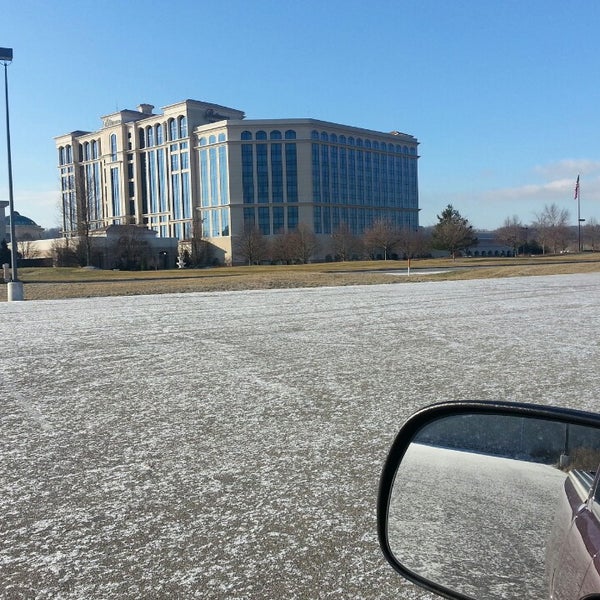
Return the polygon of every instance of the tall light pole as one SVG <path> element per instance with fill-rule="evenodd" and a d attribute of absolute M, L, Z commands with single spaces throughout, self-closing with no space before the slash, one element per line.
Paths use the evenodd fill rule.
<path fill-rule="evenodd" d="M 13 188 L 10 131 L 8 85 L 8 80 L 7 69 L 13 58 L 13 52 L 12 48 L 0 48 L 0 60 L 4 67 L 6 122 L 7 155 L 8 167 L 9 201 L 10 228 L 11 244 L 11 280 L 7 285 L 8 289 L 7 296 L 8 301 L 20 301 L 24 300 L 23 283 L 18 280 L 17 265 L 17 245 L 15 233 L 14 202 Z"/>

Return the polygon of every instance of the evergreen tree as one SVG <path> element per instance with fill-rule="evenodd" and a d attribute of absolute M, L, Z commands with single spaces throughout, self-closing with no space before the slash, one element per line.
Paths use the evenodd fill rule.
<path fill-rule="evenodd" d="M 468 220 L 460 215 L 460 214 L 450 203 L 439 216 L 437 214 L 438 222 L 434 228 L 432 238 L 432 247 L 439 250 L 447 250 L 454 260 L 457 253 L 461 251 L 476 245 L 478 241 Z"/>
<path fill-rule="evenodd" d="M 8 247 L 8 245 L 5 239 L 0 242 L 0 268 L 4 264 L 11 264 L 11 252 Z"/>

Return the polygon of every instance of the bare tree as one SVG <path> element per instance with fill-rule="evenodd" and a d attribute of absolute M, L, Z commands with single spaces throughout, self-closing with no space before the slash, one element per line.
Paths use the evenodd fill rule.
<path fill-rule="evenodd" d="M 372 225 L 366 229 L 363 235 L 363 241 L 365 248 L 370 255 L 374 256 L 377 250 L 383 250 L 383 256 L 385 261 L 397 246 L 400 239 L 400 230 L 390 222 L 384 219 L 379 219 L 374 221 Z"/>
<path fill-rule="evenodd" d="M 86 171 L 87 166 L 80 166 L 75 173 L 75 182 L 76 208 L 77 212 L 76 219 L 76 231 L 79 238 L 77 252 L 80 257 L 81 263 L 85 266 L 91 265 L 92 259 L 92 230 L 99 228 L 102 224 L 99 213 L 100 191 L 99 183 L 91 172 Z"/>
<path fill-rule="evenodd" d="M 592 217 L 586 223 L 583 228 L 584 243 L 588 245 L 591 250 L 595 252 L 600 248 L 600 225 L 596 219 Z"/>
<path fill-rule="evenodd" d="M 421 228 L 414 230 L 407 227 L 399 229 L 397 247 L 403 254 L 407 258 L 412 258 L 426 254 L 429 250 L 431 243 L 430 236 Z"/>
<path fill-rule="evenodd" d="M 269 246 L 268 241 L 262 233 L 258 226 L 247 226 L 244 231 L 237 239 L 235 244 L 237 253 L 240 256 L 250 265 L 260 263 L 268 257 L 269 253 Z"/>
<path fill-rule="evenodd" d="M 532 226 L 536 229 L 538 241 L 542 247 L 544 255 L 546 247 L 550 248 L 554 254 L 566 249 L 570 235 L 568 224 L 569 216 L 569 212 L 565 209 L 560 209 L 556 203 L 549 205 L 545 205 L 543 210 L 535 215 L 535 220 Z"/>
<path fill-rule="evenodd" d="M 17 242 L 18 254 L 24 259 L 32 259 L 40 257 L 40 252 L 31 239 L 25 239 Z"/>
<path fill-rule="evenodd" d="M 283 263 L 284 264 L 291 264 L 296 261 L 295 240 L 292 232 L 287 232 L 278 235 L 273 238 L 270 245 L 271 256 L 274 261 Z"/>
<path fill-rule="evenodd" d="M 341 223 L 334 231 L 332 234 L 332 241 L 333 251 L 336 259 L 342 261 L 348 261 L 354 256 L 362 254 L 361 240 L 355 235 L 351 231 L 346 223 Z"/>
<path fill-rule="evenodd" d="M 300 223 L 296 229 L 288 234 L 290 236 L 294 254 L 297 261 L 305 264 L 308 263 L 313 256 L 319 249 L 319 244 L 316 235 L 309 226 L 304 223 Z"/>
<path fill-rule="evenodd" d="M 514 255 L 517 256 L 519 247 L 525 243 L 525 229 L 522 223 L 516 215 L 511 216 L 513 217 L 507 217 L 502 226 L 495 231 L 495 238 L 501 243 L 512 248 Z"/>

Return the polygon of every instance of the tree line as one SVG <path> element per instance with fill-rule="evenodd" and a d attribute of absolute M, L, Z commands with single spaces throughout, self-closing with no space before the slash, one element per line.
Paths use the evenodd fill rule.
<path fill-rule="evenodd" d="M 430 256 L 433 250 L 447 252 L 453 259 L 462 254 L 471 254 L 479 243 L 471 222 L 449 203 L 437 217 L 437 222 L 433 227 L 413 229 L 398 227 L 383 219 L 376 221 L 360 235 L 353 234 L 348 225 L 342 222 L 330 236 L 327 259 L 338 261 L 369 259 L 403 259 Z M 496 243 L 508 247 L 512 255 L 560 253 L 578 245 L 578 229 L 569 224 L 569 213 L 555 204 L 545 205 L 530 224 L 525 224 L 516 216 L 506 218 L 502 226 L 492 232 Z M 235 245 L 236 254 L 248 264 L 270 262 L 287 264 L 305 263 L 321 251 L 319 239 L 307 225 L 301 223 L 296 230 L 267 238 L 257 226 L 249 227 L 237 239 Z M 581 239 L 583 246 L 593 251 L 600 250 L 600 224 L 591 218 L 582 228 Z"/>
<path fill-rule="evenodd" d="M 396 259 L 421 257 L 430 255 L 432 248 L 447 251 L 454 257 L 461 251 L 476 245 L 477 239 L 469 222 L 453 206 L 449 205 L 438 217 L 439 222 L 431 231 L 421 228 L 399 227 L 384 219 L 377 220 L 360 235 L 354 234 L 346 223 L 341 223 L 330 236 L 327 259 L 338 261 L 369 259 Z M 306 263 L 321 250 L 318 236 L 305 224 L 301 223 L 295 230 L 283 233 L 269 238 L 261 233 L 258 226 L 248 226 L 235 242 L 235 253 L 249 265 L 270 261 L 283 264 Z"/>

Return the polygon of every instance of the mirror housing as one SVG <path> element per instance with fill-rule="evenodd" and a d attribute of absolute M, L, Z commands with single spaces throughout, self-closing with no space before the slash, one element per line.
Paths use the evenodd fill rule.
<path fill-rule="evenodd" d="M 565 424 L 568 438 L 569 425 L 591 428 L 591 435 L 600 442 L 600 416 L 592 413 L 561 408 L 503 402 L 471 401 L 473 402 L 448 402 L 429 406 L 415 413 L 405 424 L 397 435 L 388 454 L 381 474 L 377 510 L 377 522 L 379 543 L 385 558 L 396 571 L 406 579 L 445 598 L 459 600 L 483 600 L 466 594 L 478 594 L 467 588 L 457 589 L 446 581 L 440 581 L 428 576 L 425 568 L 419 569 L 398 557 L 390 538 L 390 509 L 393 500 L 394 484 L 402 491 L 397 480 L 397 475 L 411 445 L 429 444 L 426 433 L 435 431 L 433 424 L 451 418 L 456 418 L 458 423 L 469 423 L 467 416 L 475 416 L 474 422 L 485 422 L 485 418 L 510 417 L 530 426 L 536 425 L 532 420 L 538 420 L 558 426 Z M 600 594 L 600 587 L 595 587 L 596 583 L 592 582 L 587 594 Z M 468 575 L 468 567 L 464 564 L 456 564 L 452 566 L 461 569 Z M 485 451 L 481 452 L 476 447 L 466 452 L 471 453 L 487 455 Z M 562 472 L 552 469 L 561 476 L 560 485 L 567 476 Z M 421 504 L 426 504 L 431 500 L 431 496 L 425 495 Z M 558 593 L 553 598 L 560 600 L 568 596 Z M 487 531 L 485 527 L 481 529 L 481 536 L 485 537 Z M 451 507 L 441 506 L 440 511 L 448 511 Z M 600 522 L 600 506 L 595 503 Z M 507 596 L 512 600 L 523 596 Z M 439 555 L 429 557 L 439 561 Z M 425 541 L 426 531 L 420 536 Z M 420 534 L 413 529 L 414 537 Z M 416 558 L 415 565 L 422 565 Z M 562 462 L 563 456 L 557 462 Z M 438 528 L 444 526 L 443 522 Z M 525 465 L 533 463 L 521 463 Z"/>

